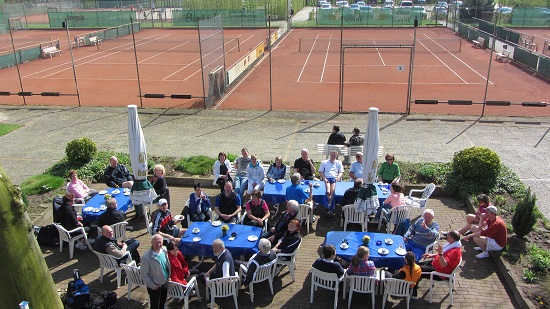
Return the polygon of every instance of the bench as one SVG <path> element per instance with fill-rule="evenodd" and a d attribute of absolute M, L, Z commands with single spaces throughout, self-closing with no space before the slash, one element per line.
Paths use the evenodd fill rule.
<path fill-rule="evenodd" d="M 85 37 L 80 37 L 76 36 L 74 37 L 73 48 L 79 48 L 81 46 L 85 46 Z"/>
<path fill-rule="evenodd" d="M 473 47 L 476 48 L 484 48 L 484 43 L 485 39 L 481 37 L 478 37 L 477 40 L 473 40 L 472 43 L 473 41 Z"/>
<path fill-rule="evenodd" d="M 102 43 L 102 40 L 97 37 L 98 36 L 94 36 L 89 38 L 90 44 L 91 45 L 95 45 L 99 50 L 99 45 L 103 44 Z"/>
<path fill-rule="evenodd" d="M 497 52 L 495 58 L 495 60 L 500 62 L 507 63 L 508 63 L 510 56 L 510 51 L 508 50 L 504 50 L 501 52 Z"/>
<path fill-rule="evenodd" d="M 317 144 L 317 154 L 324 154 L 328 158 L 331 151 L 336 150 L 339 156 L 341 155 L 345 157 L 352 158 L 354 157 L 356 152 L 360 152 L 363 153 L 363 146 L 352 146 L 348 147 L 344 145 Z M 379 146 L 378 153 L 378 157 L 383 157 L 384 153 L 383 146 Z M 345 160 L 342 160 L 344 164 Z M 345 162 L 348 164 L 351 162 Z"/>
<path fill-rule="evenodd" d="M 47 55 L 48 56 L 51 58 L 53 57 L 53 55 L 57 54 L 61 55 L 61 50 L 59 49 L 55 46 L 49 46 L 51 47 L 42 48 L 42 56 L 44 59 Z"/>

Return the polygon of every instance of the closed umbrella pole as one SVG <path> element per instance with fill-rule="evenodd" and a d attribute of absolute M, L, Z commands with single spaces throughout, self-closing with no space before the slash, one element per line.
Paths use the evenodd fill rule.
<path fill-rule="evenodd" d="M 379 206 L 379 202 L 375 185 L 377 181 L 378 159 L 379 139 L 378 108 L 373 107 L 369 108 L 367 127 L 365 133 L 363 152 L 363 160 L 362 164 L 363 172 L 363 186 L 359 191 L 357 199 L 361 200 L 363 211 L 370 213 L 376 212 L 376 210 Z"/>

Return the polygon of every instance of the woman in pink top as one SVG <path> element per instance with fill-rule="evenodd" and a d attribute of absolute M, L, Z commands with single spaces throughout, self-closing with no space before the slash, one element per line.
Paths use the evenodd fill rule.
<path fill-rule="evenodd" d="M 262 227 L 267 223 L 267 219 L 270 215 L 269 209 L 265 201 L 261 199 L 261 191 L 257 190 L 253 190 L 252 194 L 252 198 L 246 205 L 246 215 L 244 219 L 244 224 L 258 227 Z"/>
<path fill-rule="evenodd" d="M 96 190 L 88 188 L 88 186 L 78 179 L 77 171 L 71 169 L 69 172 L 70 181 L 67 185 L 67 192 L 74 194 L 75 198 L 83 200 L 86 202 L 91 198 L 97 194 Z"/>
<path fill-rule="evenodd" d="M 388 210 L 395 207 L 402 206 L 406 205 L 405 201 L 405 197 L 403 193 L 404 188 L 397 183 L 392 183 L 390 189 L 390 195 L 386 199 L 383 204 L 378 208 L 377 213 L 375 217 L 376 220 L 379 220 L 382 209 L 386 209 Z"/>

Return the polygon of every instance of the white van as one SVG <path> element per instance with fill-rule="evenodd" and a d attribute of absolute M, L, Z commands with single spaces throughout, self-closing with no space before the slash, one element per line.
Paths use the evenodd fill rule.
<path fill-rule="evenodd" d="M 391 0 L 386 0 L 384 3 L 384 8 L 393 8 L 394 6 L 394 2 Z"/>

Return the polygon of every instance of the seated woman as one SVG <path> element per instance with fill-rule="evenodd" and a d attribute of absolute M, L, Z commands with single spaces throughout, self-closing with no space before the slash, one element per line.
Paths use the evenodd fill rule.
<path fill-rule="evenodd" d="M 98 193 L 96 190 L 90 188 L 78 178 L 77 172 L 74 170 L 70 170 L 69 173 L 70 180 L 67 186 L 67 192 L 73 194 L 75 198 L 80 200 L 86 202 Z"/>
<path fill-rule="evenodd" d="M 472 232 L 470 230 L 473 224 L 477 224 L 484 221 L 486 218 L 487 207 L 491 206 L 489 197 L 485 194 L 481 194 L 476 197 L 478 204 L 478 208 L 475 214 L 468 214 L 466 217 L 466 225 L 457 231 L 460 234 L 467 235 Z M 447 236 L 447 232 L 441 233 L 445 236 Z"/>
<path fill-rule="evenodd" d="M 376 267 L 373 261 L 369 261 L 370 249 L 365 246 L 361 246 L 357 249 L 357 253 L 353 257 L 350 264 L 347 269 L 346 272 L 347 275 L 354 275 L 361 276 L 376 277 Z"/>
<path fill-rule="evenodd" d="M 277 156 L 274 163 L 270 165 L 267 173 L 267 177 L 268 181 L 272 181 L 282 179 L 284 179 L 286 174 L 286 165 L 282 163 L 282 158 L 279 156 Z"/>
<path fill-rule="evenodd" d="M 391 183 L 395 181 L 396 179 L 400 177 L 400 171 L 399 167 L 397 163 L 395 163 L 395 158 L 393 154 L 389 153 L 385 155 L 385 158 L 386 162 L 383 162 L 378 170 L 378 174 L 379 180 L 385 183 Z"/>
<path fill-rule="evenodd" d="M 192 275 L 196 275 L 200 272 L 196 269 L 189 269 L 187 262 L 185 260 L 183 255 L 173 241 L 169 241 L 166 247 L 168 252 L 168 257 L 170 264 L 170 279 L 171 281 L 187 285 L 187 281 Z"/>
<path fill-rule="evenodd" d="M 232 180 L 230 175 L 231 169 L 231 165 L 230 161 L 225 157 L 227 157 L 225 152 L 220 152 L 218 155 L 218 160 L 214 164 L 213 168 L 214 180 L 214 184 L 217 184 L 220 188 L 222 193 L 224 191 L 224 187 L 226 182 L 231 182 Z"/>
<path fill-rule="evenodd" d="M 85 233 L 91 232 L 89 226 L 85 226 L 79 221 L 78 221 L 76 212 L 73 207 L 74 201 L 74 195 L 71 193 L 66 193 L 62 198 L 62 204 L 59 209 L 59 216 L 60 220 L 59 224 L 65 228 L 68 231 L 75 229 L 79 227 L 84 227 L 84 228 Z M 82 250 L 86 250 L 87 246 L 86 246 L 84 238 L 81 238 L 80 241 L 75 244 L 75 248 Z M 81 232 L 71 232 L 71 237 L 78 235 Z M 96 235 L 91 235 L 89 236 L 95 238 Z M 84 221 L 85 223 L 88 221 Z"/>
<path fill-rule="evenodd" d="M 168 207 L 170 210 L 170 199 L 169 190 L 166 181 L 164 177 L 165 171 L 165 167 L 160 164 L 156 164 L 153 169 L 154 176 L 151 180 L 154 189 L 157 196 L 154 202 L 158 202 L 162 198 L 166 199 L 168 203 Z"/>
<path fill-rule="evenodd" d="M 423 217 L 418 219 L 415 223 L 410 226 L 408 230 L 403 237 L 405 242 L 405 247 L 407 251 L 412 251 L 416 257 L 416 261 L 420 260 L 425 252 L 426 247 L 434 242 L 439 234 L 439 224 L 433 221 L 434 215 L 434 211 L 431 209 L 425 209 L 423 213 Z"/>
<path fill-rule="evenodd" d="M 402 193 L 404 189 L 404 188 L 397 183 L 392 183 L 390 189 L 390 194 L 386 200 L 385 199 L 384 204 L 379 207 L 375 216 L 375 220 L 379 220 L 381 215 L 382 209 L 384 209 L 388 210 L 399 206 L 403 206 L 406 205 L 405 198 L 404 194 Z"/>
<path fill-rule="evenodd" d="M 262 227 L 267 224 L 267 220 L 270 216 L 269 208 L 265 201 L 261 199 L 262 192 L 258 190 L 254 190 L 252 193 L 252 199 L 246 203 L 246 216 L 244 219 L 244 224 L 258 227 Z"/>
<path fill-rule="evenodd" d="M 191 221 L 196 222 L 206 222 L 210 220 L 210 216 L 209 212 L 211 207 L 211 204 L 208 197 L 202 190 L 201 184 L 197 182 L 194 187 L 195 192 L 190 194 L 189 201 L 189 207 L 187 216 L 190 216 Z"/>
<path fill-rule="evenodd" d="M 404 256 L 405 264 L 402 268 L 397 271 L 396 273 L 392 274 L 386 271 L 384 276 L 387 278 L 393 278 L 408 281 L 413 283 L 413 292 L 412 296 L 414 300 L 417 296 L 417 283 L 421 276 L 422 272 L 421 268 L 415 261 L 415 254 L 409 250 Z"/>
<path fill-rule="evenodd" d="M 277 253 L 293 253 L 298 247 L 301 241 L 300 231 L 301 229 L 301 222 L 295 219 L 290 221 L 287 231 L 283 234 L 281 238 L 275 238 L 276 245 L 272 249 Z M 282 259 L 286 260 L 286 257 L 282 258 Z"/>

